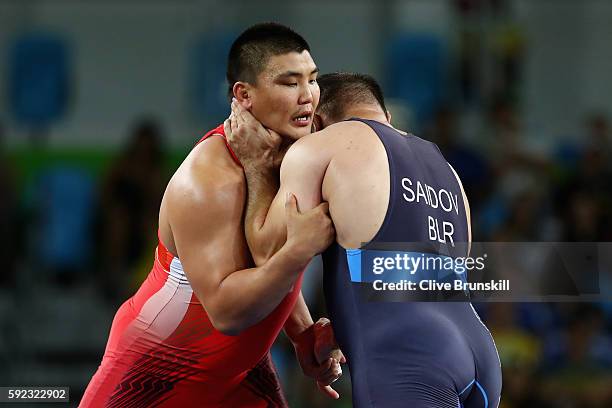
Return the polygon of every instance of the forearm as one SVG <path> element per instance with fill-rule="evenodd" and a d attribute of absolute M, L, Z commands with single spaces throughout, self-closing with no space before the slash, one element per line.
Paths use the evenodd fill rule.
<path fill-rule="evenodd" d="M 262 265 L 276 253 L 283 245 L 286 239 L 285 231 L 271 231 L 267 226 L 266 221 L 270 207 L 277 193 L 279 186 L 279 180 L 277 172 L 273 169 L 245 169 L 248 191 L 248 195 L 245 216 L 245 233 L 248 245 L 256 265 Z"/>
<path fill-rule="evenodd" d="M 294 344 L 301 334 L 311 327 L 314 323 L 309 310 L 304 300 L 302 293 L 300 292 L 298 299 L 291 313 L 284 326 L 285 333 Z"/>
<path fill-rule="evenodd" d="M 308 256 L 302 255 L 286 244 L 262 266 L 239 271 L 230 274 L 221 282 L 214 296 L 214 312 L 211 316 L 217 328 L 222 331 L 229 334 L 236 334 L 264 319 L 277 307 L 293 287 L 300 273 L 304 270 L 310 259 Z"/>

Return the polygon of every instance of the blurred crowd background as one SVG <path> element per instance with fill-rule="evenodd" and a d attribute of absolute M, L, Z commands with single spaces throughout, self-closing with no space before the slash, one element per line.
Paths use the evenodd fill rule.
<path fill-rule="evenodd" d="M 115 308 L 134 292 L 151 267 L 156 240 L 158 206 L 168 179 L 196 140 L 228 115 L 224 78 L 227 51 L 236 34 L 254 22 L 275 21 L 290 25 L 307 38 L 321 71 L 347 70 L 370 73 L 382 82 L 395 125 L 437 143 L 461 177 L 471 203 L 474 241 L 612 241 L 612 23 L 612 2 L 605 0 L 492 0 L 274 1 L 252 2 L 203 0 L 114 2 L 63 0 L 0 1 L 0 370 L 0 385 L 69 385 L 75 406 L 101 358 Z M 496 339 L 504 372 L 502 407 L 612 407 L 612 303 L 598 303 L 484 303 L 475 305 Z M 285 335 L 280 336 L 272 352 L 292 407 L 351 407 L 348 375 L 337 383 L 342 399 L 328 402 L 301 373 Z M 321 262 L 315 259 L 306 275 L 304 291 L 315 318 L 326 314 L 320 286 Z"/>

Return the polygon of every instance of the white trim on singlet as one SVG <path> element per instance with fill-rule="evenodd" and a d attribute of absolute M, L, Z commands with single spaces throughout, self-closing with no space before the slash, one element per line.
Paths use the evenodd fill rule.
<path fill-rule="evenodd" d="M 168 337 L 178 326 L 182 320 L 189 306 L 192 297 L 193 291 L 186 278 L 179 260 L 175 257 L 172 262 L 168 276 L 163 286 L 146 301 L 136 319 L 138 328 L 142 329 L 156 338 L 162 340 Z"/>
<path fill-rule="evenodd" d="M 188 280 L 186 276 L 181 262 L 178 257 L 173 257 L 173 258 L 170 264 L 170 269 L 168 272 L 170 276 L 178 282 L 182 284 L 189 284 Z"/>

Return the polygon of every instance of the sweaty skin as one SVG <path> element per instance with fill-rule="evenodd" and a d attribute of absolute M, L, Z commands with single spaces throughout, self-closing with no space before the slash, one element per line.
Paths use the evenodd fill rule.
<path fill-rule="evenodd" d="M 241 230 L 241 221 L 245 192 L 244 178 L 238 165 L 233 163 L 221 138 L 213 136 L 194 148 L 169 183 L 161 205 L 159 222 L 160 228 L 160 238 L 170 251 L 180 258 L 193 289 L 209 314 L 215 327 L 231 334 L 251 325 L 268 315 L 280 302 L 289 291 L 302 267 L 307 263 L 307 255 L 299 250 L 281 251 L 281 256 L 266 268 L 272 271 L 274 276 L 264 275 L 258 270 L 251 270 L 248 249 Z M 250 286 L 253 290 L 245 291 L 244 286 Z M 263 300 L 258 297 L 267 292 Z M 251 312 L 245 313 L 248 308 Z"/>

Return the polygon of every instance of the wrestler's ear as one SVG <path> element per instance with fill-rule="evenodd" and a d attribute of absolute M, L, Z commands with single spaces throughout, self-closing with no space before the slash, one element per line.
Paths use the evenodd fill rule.
<path fill-rule="evenodd" d="M 251 93 L 252 89 L 251 85 L 245 82 L 238 81 L 234 84 L 232 89 L 234 97 L 242 107 L 248 110 L 252 107 L 252 97 Z"/>

